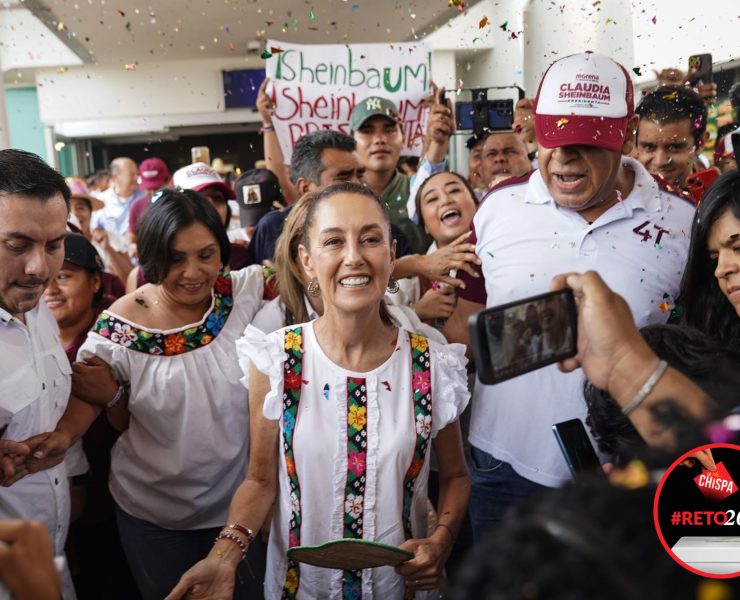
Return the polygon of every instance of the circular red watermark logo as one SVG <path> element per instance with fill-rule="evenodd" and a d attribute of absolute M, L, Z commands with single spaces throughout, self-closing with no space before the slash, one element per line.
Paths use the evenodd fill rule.
<path fill-rule="evenodd" d="M 653 513 L 655 528 L 662 545 L 671 557 L 684 568 L 700 576 L 721 579 L 740 577 L 740 496 L 737 492 L 740 479 L 740 446 L 732 444 L 708 444 L 694 449 L 681 456 L 667 469 L 658 486 L 654 500 Z"/>

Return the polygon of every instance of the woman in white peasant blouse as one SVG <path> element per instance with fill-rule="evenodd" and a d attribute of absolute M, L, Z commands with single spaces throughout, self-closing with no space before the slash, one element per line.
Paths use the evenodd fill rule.
<path fill-rule="evenodd" d="M 263 278 L 259 265 L 224 274 L 223 263 L 228 264 L 230 244 L 219 215 L 206 198 L 195 192 L 166 189 L 158 194 L 141 222 L 139 240 L 140 265 L 149 283 L 118 300 L 100 316 L 80 350 L 70 403 L 56 430 L 44 443 L 50 451 L 61 452 L 78 439 L 106 405 L 109 418 L 115 413 L 127 426 L 112 449 L 110 489 L 115 502 L 118 527 L 131 571 L 144 600 L 160 600 L 175 584 L 181 574 L 210 548 L 228 514 L 230 500 L 246 474 L 249 439 L 249 411 L 240 366 L 235 353 L 235 344 L 262 304 Z M 248 564 L 242 564 L 235 598 L 261 598 L 262 583 L 259 547 Z"/>
<path fill-rule="evenodd" d="M 235 567 L 245 554 L 253 534 L 261 528 L 274 502 L 275 508 L 270 534 L 265 598 L 361 598 L 402 599 L 411 591 L 420 599 L 439 586 L 443 567 L 467 508 L 469 485 L 457 419 L 468 402 L 463 345 L 441 345 L 393 326 L 382 302 L 386 287 L 394 287 L 391 278 L 394 256 L 386 210 L 371 190 L 358 184 L 342 183 L 328 187 L 310 200 L 299 256 L 310 281 L 306 292 L 321 295 L 325 313 L 313 322 L 287 327 L 266 335 L 249 326 L 237 347 L 249 387 L 251 434 L 250 462 L 247 478 L 234 495 L 227 525 L 210 554 L 186 573 L 168 598 L 230 599 Z M 286 550 L 296 545 L 316 545 L 336 538 L 361 538 L 399 546 L 413 552 L 415 557 L 400 566 L 354 571 L 323 569 L 287 560 Z M 426 488 L 431 441 L 440 462 L 440 497 L 438 526 L 430 533 L 426 526 Z"/>

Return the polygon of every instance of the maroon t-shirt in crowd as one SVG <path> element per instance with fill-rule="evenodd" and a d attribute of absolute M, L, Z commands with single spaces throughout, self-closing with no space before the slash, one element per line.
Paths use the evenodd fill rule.
<path fill-rule="evenodd" d="M 104 271 L 102 274 L 102 285 L 104 292 L 104 298 L 107 297 L 111 299 L 105 306 L 106 308 L 115 300 L 125 295 L 125 286 L 118 276 Z"/>
<path fill-rule="evenodd" d="M 485 287 L 485 281 L 482 270 L 480 265 L 472 265 L 475 272 L 480 276 L 474 277 L 463 270 L 458 270 L 457 278 L 465 282 L 466 289 L 456 289 L 456 295 L 470 302 L 481 304 L 485 306 L 487 298 Z M 472 232 L 468 240 L 470 244 L 477 245 L 477 239 L 474 226 L 471 222 L 471 228 Z"/>
<path fill-rule="evenodd" d="M 144 197 L 134 202 L 130 209 L 129 216 L 129 233 L 137 233 L 138 227 L 144 214 L 151 202 L 150 197 Z"/>
<path fill-rule="evenodd" d="M 111 517 L 114 513 L 114 504 L 108 488 L 111 458 L 111 449 L 121 433 L 110 425 L 105 412 L 102 412 L 94 421 L 82 438 L 82 446 L 89 465 L 87 476 L 83 476 L 86 493 L 85 508 L 79 521 L 86 523 L 96 523 Z M 64 349 L 71 366 L 76 360 L 78 351 L 85 341 L 89 331 L 95 323 L 100 312 L 108 307 L 115 299 L 106 295 L 94 308 L 95 317 L 86 329 L 82 332 Z"/>

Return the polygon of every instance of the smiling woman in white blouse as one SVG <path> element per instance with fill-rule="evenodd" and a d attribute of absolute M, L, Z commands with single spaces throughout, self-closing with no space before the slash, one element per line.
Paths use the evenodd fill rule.
<path fill-rule="evenodd" d="M 274 504 L 265 587 L 266 599 L 360 598 L 401 599 L 411 592 L 421 599 L 439 586 L 442 570 L 467 507 L 469 487 L 457 418 L 468 402 L 463 346 L 439 344 L 394 326 L 382 304 L 386 288 L 390 284 L 394 258 L 387 213 L 372 191 L 356 183 L 333 184 L 310 199 L 299 256 L 309 280 L 306 293 L 320 296 L 325 311 L 313 322 L 290 326 L 266 335 L 249 326 L 237 349 L 250 389 L 251 446 L 248 476 L 235 495 L 229 513 L 228 526 L 207 557 L 186 573 L 168 598 L 192 597 L 230 599 L 235 569 Z M 414 553 L 414 558 L 399 566 L 353 571 L 324 569 L 290 561 L 285 553 L 291 546 L 320 544 L 338 538 L 359 538 L 399 546 Z M 426 489 L 431 445 L 439 456 L 441 493 L 436 530 L 427 532 Z"/>
<path fill-rule="evenodd" d="M 125 414 L 129 424 L 112 449 L 110 489 L 115 501 L 118 525 L 127 559 L 144 600 L 161 600 L 177 581 L 180 574 L 209 550 L 226 520 L 230 499 L 246 475 L 249 445 L 249 411 L 234 344 L 262 304 L 263 287 L 262 268 L 257 266 L 225 274 L 223 264 L 228 264 L 230 245 L 219 216 L 207 200 L 195 192 L 167 190 L 155 197 L 139 229 L 139 261 L 148 284 L 121 298 L 101 314 L 77 356 L 87 364 L 76 364 L 72 400 L 57 428 L 55 442 L 60 448 L 82 434 L 100 408 L 80 401 L 75 396 Z M 248 583 L 238 586 L 236 597 L 261 598 L 262 581 L 251 576 L 245 564 L 241 580 Z M 106 391 L 109 368 L 117 382 L 118 392 Z M 259 573 L 259 560 L 250 570 Z"/>

